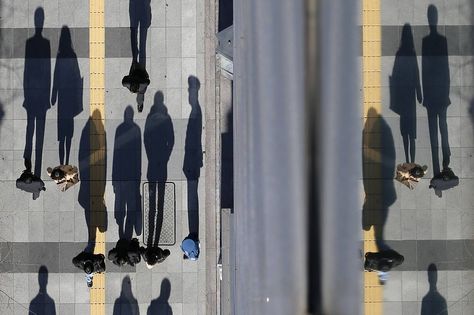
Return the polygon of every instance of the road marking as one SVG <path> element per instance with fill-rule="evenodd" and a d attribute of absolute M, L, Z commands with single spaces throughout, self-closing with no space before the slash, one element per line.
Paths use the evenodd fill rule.
<path fill-rule="evenodd" d="M 362 9 L 362 25 L 363 55 L 363 106 L 365 119 L 370 108 L 374 109 L 380 114 L 381 110 L 381 27 L 380 0 L 363 0 Z M 364 313 L 367 315 L 378 315 L 382 314 L 383 308 L 383 287 L 379 283 L 377 273 L 373 272 L 364 272 Z M 364 253 L 370 251 L 376 253 L 377 249 L 373 226 L 369 231 L 364 231 L 363 235 L 364 239 Z M 381 173 L 380 167 L 380 163 L 374 163 L 375 169 L 371 170 L 375 176 Z M 371 130 L 371 132 L 380 133 L 376 130 Z"/>
<path fill-rule="evenodd" d="M 106 152 L 105 141 L 105 112 L 104 108 L 105 98 L 105 27 L 104 0 L 90 0 L 89 5 L 89 59 L 90 81 L 90 98 L 91 128 L 89 129 L 90 145 L 91 154 L 89 163 L 90 167 L 90 205 L 91 209 L 90 218 L 90 225 L 99 227 L 105 223 L 101 222 L 101 214 L 105 210 L 104 197 L 104 192 L 101 186 L 105 180 L 105 175 L 106 161 L 105 156 Z M 101 315 L 105 314 L 105 274 L 94 275 L 93 286 L 90 291 L 90 314 L 95 315 Z M 98 228 L 96 231 L 96 243 L 94 253 L 101 253 L 105 255 L 105 228 L 102 233 Z"/>

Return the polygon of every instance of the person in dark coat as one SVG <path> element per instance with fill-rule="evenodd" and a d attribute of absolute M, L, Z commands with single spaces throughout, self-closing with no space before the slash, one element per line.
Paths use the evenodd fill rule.
<path fill-rule="evenodd" d="M 146 248 L 140 246 L 140 253 L 143 258 L 144 261 L 146 262 L 147 268 L 151 269 L 154 265 L 158 263 L 162 263 L 170 254 L 170 251 L 167 249 L 164 250 L 159 247 L 154 247 L 150 246 Z"/>
<path fill-rule="evenodd" d="M 438 15 L 437 8 L 433 5 L 428 6 L 428 18 L 430 34 L 423 38 L 422 43 L 422 72 L 423 94 L 423 105 L 427 109 L 432 156 L 433 166 L 433 175 L 436 176 L 440 174 L 440 169 L 438 153 L 439 148 L 438 137 L 438 127 L 441 137 L 441 142 L 443 159 L 442 163 L 443 169 L 448 169 L 451 155 L 448 138 L 447 115 L 447 108 L 451 104 L 450 97 L 450 74 L 449 69 L 447 39 L 437 32 Z"/>
<path fill-rule="evenodd" d="M 127 262 L 127 253 L 129 246 L 129 241 L 125 239 L 120 239 L 117 243 L 115 248 L 109 251 L 108 256 L 108 260 L 112 261 L 114 264 L 120 267 L 126 264 Z"/>
<path fill-rule="evenodd" d="M 95 254 L 87 252 L 82 252 L 75 257 L 74 257 L 72 261 L 73 265 L 82 270 L 86 273 L 86 279 L 88 287 L 92 287 L 93 283 L 93 278 L 94 274 L 99 273 L 105 272 L 106 269 L 105 264 L 105 260 L 104 262 L 105 256 L 102 254 Z"/>
<path fill-rule="evenodd" d="M 122 85 L 127 88 L 128 88 L 131 93 L 138 94 L 136 99 L 138 112 L 143 112 L 144 95 L 146 91 L 148 86 L 150 83 L 149 76 L 144 66 L 138 63 L 133 62 L 130 69 L 129 74 L 123 77 L 122 81 Z"/>
<path fill-rule="evenodd" d="M 33 194 L 33 200 L 36 200 L 39 196 L 41 191 L 45 191 L 46 189 L 44 183 L 38 176 L 34 175 L 31 171 L 31 163 L 29 163 L 29 160 L 25 160 L 25 164 L 26 168 L 19 177 L 16 181 L 16 187 L 19 189 Z"/>
<path fill-rule="evenodd" d="M 59 144 L 59 161 L 61 165 L 69 164 L 69 160 L 71 145 L 74 129 L 74 117 L 83 111 L 83 79 L 81 76 L 76 54 L 73 49 L 70 30 L 67 26 L 62 26 L 54 73 L 54 77 L 51 98 L 51 103 L 53 106 L 57 103 L 57 132 Z"/>
<path fill-rule="evenodd" d="M 365 255 L 364 269 L 369 272 L 373 271 L 377 271 L 379 275 L 379 279 L 382 284 L 387 280 L 388 276 L 388 272 L 395 267 L 400 265 L 404 262 L 404 257 L 393 249 L 383 250 L 379 252 L 367 252 Z"/>
<path fill-rule="evenodd" d="M 140 248 L 139 243 L 137 238 L 133 238 L 129 244 L 129 247 L 127 251 L 127 261 L 130 266 L 134 266 L 141 261 L 140 252 Z"/>

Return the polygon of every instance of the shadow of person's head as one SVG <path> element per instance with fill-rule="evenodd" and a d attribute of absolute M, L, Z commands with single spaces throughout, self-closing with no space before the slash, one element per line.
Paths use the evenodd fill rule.
<path fill-rule="evenodd" d="M 134 115 L 134 111 L 132 107 L 133 106 L 128 105 L 125 110 L 124 113 L 124 122 L 127 123 L 132 123 L 133 121 Z"/>
<path fill-rule="evenodd" d="M 150 114 L 155 113 L 160 113 L 166 115 L 168 115 L 168 110 L 164 103 L 164 96 L 162 92 L 163 91 L 157 91 L 154 96 L 154 102 L 150 110 Z"/>
<path fill-rule="evenodd" d="M 123 295 L 128 296 L 132 296 L 132 293 L 131 282 L 129 275 L 125 276 L 122 282 L 121 293 Z"/>
<path fill-rule="evenodd" d="M 171 288 L 171 284 L 168 278 L 164 278 L 162 281 L 161 285 L 160 294 L 160 298 L 161 298 L 163 302 L 168 301 L 168 300 L 170 296 Z"/>
<path fill-rule="evenodd" d="M 200 82 L 198 78 L 192 75 L 188 77 L 188 101 L 189 103 L 192 107 L 198 105 L 199 102 L 198 97 L 200 86 Z"/>
<path fill-rule="evenodd" d="M 46 288 L 48 283 L 48 270 L 46 266 L 42 265 L 39 269 L 38 274 L 38 278 L 39 288 L 40 292 L 46 292 Z"/>
<path fill-rule="evenodd" d="M 438 277 L 437 272 L 437 268 L 435 264 L 431 263 L 428 267 L 427 271 L 428 275 L 428 281 L 431 289 L 432 288 L 436 288 L 437 281 Z"/>
<path fill-rule="evenodd" d="M 35 29 L 36 34 L 41 34 L 43 29 L 45 16 L 44 14 L 44 10 L 42 7 L 38 7 L 35 11 L 34 15 L 34 19 Z"/>
<path fill-rule="evenodd" d="M 403 50 L 414 50 L 414 43 L 412 29 L 410 24 L 407 23 L 403 25 L 401 37 L 400 48 Z"/>
<path fill-rule="evenodd" d="M 438 11 L 435 5 L 432 4 L 428 6 L 427 12 L 427 16 L 430 29 L 432 32 L 436 32 L 436 30 L 438 22 Z"/>
<path fill-rule="evenodd" d="M 64 25 L 63 24 L 61 31 L 59 42 L 59 46 L 58 48 L 59 52 L 62 52 L 72 50 L 72 42 L 70 30 L 68 26 Z"/>

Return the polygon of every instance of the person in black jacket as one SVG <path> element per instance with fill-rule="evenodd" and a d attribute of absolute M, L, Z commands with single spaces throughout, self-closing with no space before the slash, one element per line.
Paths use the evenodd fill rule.
<path fill-rule="evenodd" d="M 140 252 L 140 248 L 139 243 L 137 238 L 133 238 L 129 244 L 129 247 L 127 251 L 127 261 L 130 266 L 134 266 L 141 261 Z"/>
<path fill-rule="evenodd" d="M 95 273 L 100 273 L 105 272 L 106 269 L 105 264 L 105 260 L 104 262 L 105 256 L 102 254 L 95 254 L 87 252 L 82 252 L 75 257 L 74 257 L 72 261 L 73 265 L 82 270 L 86 273 L 86 279 L 88 287 L 92 287 L 93 283 L 93 277 Z"/>
<path fill-rule="evenodd" d="M 120 267 L 124 265 L 127 261 L 127 253 L 129 246 L 129 241 L 125 239 L 120 239 L 117 243 L 115 248 L 109 251 L 108 256 L 108 260 L 112 261 L 114 264 Z"/>
<path fill-rule="evenodd" d="M 136 62 L 132 62 L 132 64 L 128 75 L 124 76 L 122 80 L 122 85 L 127 88 L 128 88 L 131 93 L 137 94 L 137 106 L 138 112 L 143 112 L 144 95 L 147 89 L 147 88 L 150 83 L 149 76 L 144 66 Z"/>
<path fill-rule="evenodd" d="M 167 249 L 164 250 L 159 247 L 154 247 L 150 246 L 146 248 L 140 246 L 140 253 L 142 256 L 144 261 L 146 262 L 147 268 L 151 269 L 154 265 L 158 263 L 162 263 L 170 254 L 170 251 Z"/>
<path fill-rule="evenodd" d="M 393 268 L 402 264 L 404 260 L 404 256 L 403 256 L 394 250 L 389 249 L 387 250 L 383 250 L 379 252 L 367 252 L 365 255 L 364 269 L 369 272 L 373 271 L 377 271 L 379 275 L 379 279 L 382 284 L 384 284 L 388 277 L 388 272 Z"/>

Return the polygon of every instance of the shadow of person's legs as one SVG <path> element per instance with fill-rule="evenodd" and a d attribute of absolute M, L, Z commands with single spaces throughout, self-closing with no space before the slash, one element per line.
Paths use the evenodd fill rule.
<path fill-rule="evenodd" d="M 450 156 L 451 154 L 449 144 L 448 136 L 447 117 L 447 108 L 446 108 L 439 113 L 439 126 L 441 139 L 442 151 L 443 159 L 442 163 L 443 165 L 443 169 L 449 168 L 448 167 L 450 163 Z"/>
<path fill-rule="evenodd" d="M 431 150 L 432 156 L 433 172 L 433 176 L 437 176 L 440 172 L 439 157 L 438 153 L 439 149 L 438 138 L 438 115 L 435 111 L 428 110 L 428 122 L 430 138 Z"/>
<path fill-rule="evenodd" d="M 188 219 L 189 233 L 198 236 L 199 234 L 199 210 L 198 187 L 198 179 L 194 180 L 188 180 L 187 183 L 188 201 L 187 199 L 188 205 Z"/>
<path fill-rule="evenodd" d="M 29 111 L 27 111 L 27 120 L 25 145 L 24 154 L 23 156 L 25 160 L 31 161 L 32 153 L 32 148 L 33 136 L 35 125 L 35 116 Z"/>
<path fill-rule="evenodd" d="M 41 176 L 42 158 L 44 140 L 45 126 L 46 113 L 42 113 L 42 114 L 37 116 L 36 123 L 36 135 L 35 156 L 35 172 L 34 170 L 35 175 L 40 176 Z"/>
<path fill-rule="evenodd" d="M 148 223 L 148 235 L 147 246 L 152 246 L 155 242 L 155 227 L 156 205 L 156 186 L 157 186 L 155 182 L 149 182 L 149 202 Z"/>

